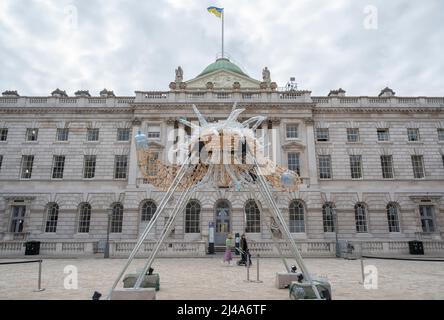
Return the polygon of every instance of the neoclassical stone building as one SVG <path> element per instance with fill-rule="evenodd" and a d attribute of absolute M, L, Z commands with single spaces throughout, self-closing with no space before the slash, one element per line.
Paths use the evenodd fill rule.
<path fill-rule="evenodd" d="M 281 89 L 271 80 L 269 70 L 264 68 L 262 81 L 253 79 L 226 58 L 219 58 L 192 80 L 184 81 L 182 68 L 176 69 L 176 78 L 165 92 L 136 91 L 135 96 L 123 97 L 105 89 L 97 96 L 91 96 L 88 91 L 77 91 L 73 97 L 58 89 L 49 96 L 25 97 L 14 91 L 5 91 L 0 99 L 0 256 L 24 255 L 23 242 L 30 240 L 41 240 L 41 255 L 85 255 L 100 252 L 107 237 L 108 218 L 112 256 L 124 256 L 128 254 L 162 198 L 162 193 L 146 182 L 138 170 L 134 137 L 139 129 L 147 134 L 150 148 L 157 150 L 159 159 L 166 162 L 174 161 L 178 141 L 189 132 L 176 120 L 180 117 L 197 120 L 190 105 L 196 104 L 201 112 L 211 120 L 226 119 L 234 102 L 246 109 L 241 117 L 247 118 L 257 115 L 266 115 L 267 119 L 256 132 L 268 141 L 266 151 L 275 162 L 299 173 L 303 182 L 298 193 L 275 192 L 275 197 L 304 255 L 335 255 L 335 239 L 352 241 L 358 250 L 373 253 L 399 254 L 408 252 L 408 241 L 415 239 L 423 240 L 428 253 L 444 251 L 444 97 L 399 97 L 388 87 L 375 96 L 346 96 L 344 89 L 333 90 L 326 96 L 312 96 L 310 91 L 296 89 L 291 85 Z M 246 232 L 253 252 L 272 255 L 276 253 L 271 242 L 271 235 L 263 220 L 261 204 L 256 205 L 251 194 L 245 190 L 235 191 L 220 185 L 218 189 L 196 192 L 183 215 L 176 220 L 174 229 L 161 251 L 161 255 L 206 255 L 209 222 L 216 224 L 216 245 L 222 244 L 227 233 Z M 147 254 L 163 226 L 161 222 L 149 237 L 142 251 Z"/>

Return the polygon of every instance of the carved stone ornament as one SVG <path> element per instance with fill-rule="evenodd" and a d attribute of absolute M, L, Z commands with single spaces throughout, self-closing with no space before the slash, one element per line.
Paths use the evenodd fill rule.
<path fill-rule="evenodd" d="M 266 82 L 261 82 L 260 85 L 260 89 L 264 89 L 263 90 L 267 89 L 268 85 Z"/>
<path fill-rule="evenodd" d="M 177 87 L 176 82 L 172 82 L 169 84 L 169 88 L 172 90 L 176 90 Z"/>
<path fill-rule="evenodd" d="M 271 78 L 269 69 L 266 67 L 265 67 L 262 72 L 263 80 L 263 82 L 269 83 L 271 82 Z"/>
<path fill-rule="evenodd" d="M 175 81 L 176 83 L 180 83 L 183 82 L 183 71 L 180 65 L 175 71 L 176 76 L 175 77 Z"/>
<path fill-rule="evenodd" d="M 212 82 L 207 82 L 206 84 L 206 88 L 209 90 L 213 90 L 214 88 L 214 83 Z"/>
<path fill-rule="evenodd" d="M 242 87 L 241 86 L 239 82 L 237 81 L 233 83 L 233 89 L 238 90 Z"/>
<path fill-rule="evenodd" d="M 270 86 L 271 90 L 276 90 L 277 89 L 277 85 L 276 82 L 271 82 Z"/>
<path fill-rule="evenodd" d="M 186 89 L 186 85 L 187 86 L 185 82 L 180 82 L 179 87 L 179 88 L 183 90 Z"/>

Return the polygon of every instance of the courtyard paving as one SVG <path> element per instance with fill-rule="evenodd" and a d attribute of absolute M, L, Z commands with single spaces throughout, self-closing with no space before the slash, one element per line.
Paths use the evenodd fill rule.
<path fill-rule="evenodd" d="M 260 258 L 260 279 L 263 283 L 246 283 L 246 267 L 222 265 L 220 256 L 206 258 L 158 258 L 153 265 L 155 272 L 159 273 L 161 289 L 157 294 L 157 299 L 184 299 L 189 300 L 212 299 L 288 299 L 288 289 L 275 289 L 275 272 L 284 271 L 282 260 L 274 258 Z M 370 259 L 363 260 L 366 266 L 373 265 L 376 269 L 378 274 L 377 289 L 366 289 L 362 283 L 360 260 L 349 260 L 329 258 L 306 258 L 305 263 L 313 275 L 327 277 L 331 283 L 333 299 L 444 299 L 444 262 L 405 261 Z M 123 259 L 107 259 L 92 258 L 88 259 L 43 259 L 42 284 L 44 292 L 33 292 L 37 287 L 38 264 L 0 265 L 0 299 L 83 299 L 90 300 L 94 291 L 99 291 L 105 296 L 125 262 Z M 128 270 L 133 272 L 141 268 L 145 260 L 135 260 Z M 249 275 L 252 280 L 256 278 L 256 259 Z M 73 265 L 77 271 L 77 289 L 73 280 Z M 2 259 L 0 262 L 16 261 L 24 259 Z"/>

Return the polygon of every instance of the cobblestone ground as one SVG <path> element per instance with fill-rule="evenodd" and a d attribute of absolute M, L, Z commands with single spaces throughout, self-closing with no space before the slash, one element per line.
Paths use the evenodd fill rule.
<path fill-rule="evenodd" d="M 211 258 L 165 258 L 156 260 L 153 267 L 160 275 L 161 290 L 156 294 L 158 299 L 288 299 L 288 289 L 275 289 L 275 273 L 284 270 L 281 259 L 264 258 L 260 260 L 260 279 L 262 283 L 246 283 L 246 268 L 238 266 L 226 266 L 221 263 L 221 258 L 216 256 Z M 327 277 L 332 285 L 333 299 L 444 299 L 444 262 L 399 261 L 389 260 L 365 260 L 365 266 L 374 265 L 378 270 L 378 289 L 365 289 L 361 283 L 361 267 L 360 260 L 332 259 L 306 259 L 305 261 L 312 274 Z M 126 260 L 120 259 L 44 259 L 42 277 L 43 292 L 33 292 L 37 287 L 38 264 L 0 265 L 0 299 L 91 299 L 93 292 L 98 290 L 105 296 Z M 66 266 L 75 266 L 78 271 L 78 289 L 65 289 L 64 283 L 68 274 L 63 271 Z M 144 260 L 135 260 L 128 271 L 133 272 L 143 265 Z M 252 279 L 256 279 L 256 261 L 253 261 L 254 265 L 250 270 Z M 1 262 L 18 260 L 3 260 Z"/>

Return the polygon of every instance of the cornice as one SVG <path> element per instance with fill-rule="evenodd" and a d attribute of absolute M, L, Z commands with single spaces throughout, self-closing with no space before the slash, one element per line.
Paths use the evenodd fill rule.
<path fill-rule="evenodd" d="M 395 112 L 404 113 L 415 113 L 420 112 L 429 113 L 444 112 L 444 106 L 442 107 L 317 107 L 313 108 L 313 114 L 330 113 L 335 113 L 339 112 L 348 113 L 352 112 L 359 113 L 397 113 Z"/>
<path fill-rule="evenodd" d="M 82 113 L 88 114 L 101 113 L 126 113 L 133 112 L 134 108 L 131 106 L 127 106 L 125 107 L 0 107 L 0 113 L 10 113 L 12 114 L 17 113 L 21 114 L 32 113 Z"/>

